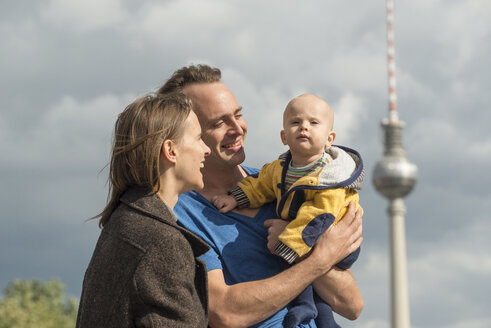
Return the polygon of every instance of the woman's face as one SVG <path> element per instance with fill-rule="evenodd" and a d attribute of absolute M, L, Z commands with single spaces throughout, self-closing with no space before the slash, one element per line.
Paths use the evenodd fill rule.
<path fill-rule="evenodd" d="M 205 157 L 210 154 L 210 150 L 206 145 L 201 138 L 201 128 L 197 116 L 192 110 L 185 121 L 183 136 L 177 143 L 176 147 L 178 155 L 176 165 L 176 173 L 177 179 L 183 183 L 181 192 L 184 192 L 192 190 L 199 190 L 204 187 L 201 169 L 204 167 Z"/>

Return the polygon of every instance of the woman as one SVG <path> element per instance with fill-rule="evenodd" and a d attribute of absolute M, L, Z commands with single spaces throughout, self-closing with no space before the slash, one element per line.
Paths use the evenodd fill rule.
<path fill-rule="evenodd" d="M 179 194 L 190 190 L 203 188 L 201 169 L 210 150 L 201 139 L 201 129 L 189 99 L 180 93 L 166 96 L 145 96 L 130 104 L 119 116 L 116 122 L 109 177 L 110 189 L 110 200 L 100 215 L 101 233 L 85 276 L 76 327 L 207 327 L 208 304 L 205 266 L 197 257 L 206 252 L 209 248 L 202 240 L 175 223 L 177 219 L 172 211 Z"/>

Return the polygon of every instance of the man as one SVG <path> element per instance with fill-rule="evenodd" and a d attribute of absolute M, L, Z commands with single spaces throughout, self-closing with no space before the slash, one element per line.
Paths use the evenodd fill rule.
<path fill-rule="evenodd" d="M 248 327 L 259 323 L 258 327 L 270 327 L 281 326 L 289 302 L 311 284 L 319 295 L 338 313 L 352 320 L 358 317 L 363 307 L 363 300 L 351 272 L 334 268 L 335 264 L 358 248 L 362 241 L 361 211 L 355 213 L 353 203 L 344 218 L 339 224 L 328 229 L 318 240 L 312 252 L 302 261 L 283 271 L 281 259 L 269 253 L 265 241 L 272 242 L 286 224 L 279 220 L 268 220 L 276 217 L 273 204 L 266 205 L 259 209 L 242 209 L 223 214 L 218 212 L 211 201 L 215 195 L 222 194 L 235 187 L 239 180 L 258 171 L 240 165 L 245 161 L 244 141 L 247 131 L 247 126 L 242 116 L 242 108 L 231 91 L 221 81 L 220 70 L 204 65 L 182 67 L 159 89 L 158 93 L 182 92 L 190 97 L 202 128 L 202 139 L 211 150 L 203 169 L 204 189 L 198 193 L 194 191 L 181 195 L 175 209 L 180 224 L 197 234 L 211 246 L 210 251 L 201 257 L 207 263 L 209 294 L 209 324 L 213 327 Z M 304 323 L 301 327 L 315 327 L 313 319 Z"/>

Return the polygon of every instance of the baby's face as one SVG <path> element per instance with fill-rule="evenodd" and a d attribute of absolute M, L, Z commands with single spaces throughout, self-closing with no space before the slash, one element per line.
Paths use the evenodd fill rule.
<path fill-rule="evenodd" d="M 296 153 L 305 156 L 311 156 L 321 154 L 325 151 L 326 146 L 330 146 L 334 140 L 335 134 L 332 130 L 334 114 L 328 104 L 320 98 L 314 95 L 303 95 L 296 98 L 290 102 L 285 110 L 284 117 L 284 129 L 281 134 L 282 140 L 284 144 L 289 146 L 292 153 Z"/>

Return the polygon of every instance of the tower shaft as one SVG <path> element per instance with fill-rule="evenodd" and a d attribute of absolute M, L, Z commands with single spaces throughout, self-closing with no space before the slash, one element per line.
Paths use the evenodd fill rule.
<path fill-rule="evenodd" d="M 406 248 L 405 229 L 405 221 L 404 217 L 406 209 L 402 198 L 396 198 L 391 200 L 388 209 L 390 224 L 391 265 L 390 269 L 391 273 L 391 326 L 394 328 L 410 328 L 408 281 L 407 276 Z"/>

